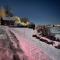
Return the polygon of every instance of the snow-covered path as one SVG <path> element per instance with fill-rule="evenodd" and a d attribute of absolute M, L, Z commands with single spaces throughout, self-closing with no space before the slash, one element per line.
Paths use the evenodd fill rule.
<path fill-rule="evenodd" d="M 11 30 L 16 36 L 20 43 L 20 45 L 21 47 L 29 58 L 29 60 L 60 60 L 60 50 L 48 45 L 48 44 L 45 43 L 40 41 L 37 39 L 32 37 L 33 31 L 32 29 L 22 28 L 10 28 Z"/>

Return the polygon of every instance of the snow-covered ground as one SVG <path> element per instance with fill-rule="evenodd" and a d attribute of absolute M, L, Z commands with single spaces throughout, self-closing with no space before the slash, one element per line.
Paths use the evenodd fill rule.
<path fill-rule="evenodd" d="M 60 27 L 51 27 L 50 29 L 52 34 L 53 33 L 54 33 L 56 38 L 59 38 L 60 40 Z"/>
<path fill-rule="evenodd" d="M 60 49 L 57 49 L 52 46 L 49 45 L 45 43 L 40 41 L 37 39 L 33 37 L 32 36 L 34 31 L 32 29 L 24 28 L 10 28 L 11 31 L 15 34 L 17 38 L 20 42 L 21 48 L 26 52 L 27 56 L 28 56 L 32 59 L 29 60 L 60 60 Z M 42 53 L 42 51 L 43 51 L 43 52 Z M 45 56 L 45 54 L 46 54 L 46 55 Z M 47 59 L 47 57 L 48 57 L 48 58 Z"/>

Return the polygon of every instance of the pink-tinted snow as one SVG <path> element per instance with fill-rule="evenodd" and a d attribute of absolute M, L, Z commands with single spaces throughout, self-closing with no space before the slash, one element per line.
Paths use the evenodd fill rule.
<path fill-rule="evenodd" d="M 25 53 L 25 55 L 29 56 L 28 57 L 28 60 L 51 60 L 47 54 L 45 54 L 43 50 L 34 44 L 32 42 L 28 41 L 26 37 L 22 36 L 22 34 L 14 32 L 15 31 L 11 30 L 15 35 L 19 41 L 20 46 Z"/>

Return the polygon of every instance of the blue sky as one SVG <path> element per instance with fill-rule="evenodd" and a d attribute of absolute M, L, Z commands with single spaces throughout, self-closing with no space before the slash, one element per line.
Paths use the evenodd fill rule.
<path fill-rule="evenodd" d="M 14 15 L 22 17 L 27 17 L 33 22 L 37 24 L 60 24 L 60 1 L 58 0 L 0 0 L 0 5 L 4 5 L 2 6 L 7 5 L 12 9 Z"/>

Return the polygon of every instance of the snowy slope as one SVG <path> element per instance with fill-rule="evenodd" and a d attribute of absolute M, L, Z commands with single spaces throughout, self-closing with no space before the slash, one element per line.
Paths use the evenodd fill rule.
<path fill-rule="evenodd" d="M 43 54 L 42 53 L 38 55 L 40 55 L 40 58 L 41 56 L 45 56 L 45 60 L 49 60 L 50 59 L 50 60 L 60 60 L 60 50 L 48 45 L 49 45 L 43 42 L 39 41 L 38 39 L 32 37 L 32 35 L 34 31 L 32 29 L 28 29 L 28 28 L 11 28 L 11 29 L 15 34 L 19 40 L 20 39 L 20 43 L 22 45 L 22 48 L 24 48 L 25 50 L 28 49 L 26 52 L 28 56 L 29 50 L 30 49 L 30 55 L 34 55 L 35 56 L 35 55 L 37 56 L 36 54 L 33 53 L 36 53 L 36 51 L 43 51 L 44 53 Z M 23 44 L 23 42 L 26 43 L 26 47 L 25 47 L 22 45 Z M 48 55 L 50 57 L 49 59 L 46 57 Z M 30 46 L 27 46 L 28 45 L 30 44 Z M 47 55 L 45 56 L 45 54 Z M 36 60 L 37 57 L 35 59 Z M 39 58 L 38 60 L 40 60 Z M 43 60 L 42 58 L 41 60 Z M 21 41 L 21 40 L 23 40 Z M 35 47 L 35 46 L 37 46 Z M 22 43 L 21 43 L 22 42 Z M 29 44 L 28 43 L 29 43 Z M 27 52 L 28 51 L 28 52 Z M 34 51 L 35 51 L 35 52 Z M 41 54 L 42 54 L 42 55 Z M 50 58 L 51 58 L 51 59 Z M 30 59 L 31 60 L 31 59 Z"/>

